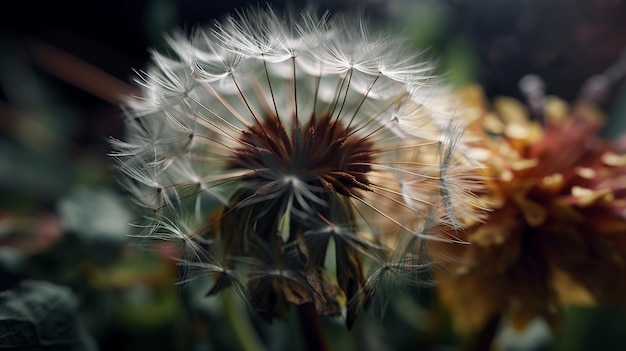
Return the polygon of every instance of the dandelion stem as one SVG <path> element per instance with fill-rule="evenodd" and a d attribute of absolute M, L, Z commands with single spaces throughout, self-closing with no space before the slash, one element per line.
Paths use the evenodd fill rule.
<path fill-rule="evenodd" d="M 235 335 L 235 339 L 239 344 L 239 349 L 245 351 L 261 351 L 266 349 L 254 329 L 249 319 L 245 310 L 236 298 L 232 292 L 224 292 L 223 296 L 224 302 L 224 311 L 229 324 Z"/>
<path fill-rule="evenodd" d="M 316 311 L 315 306 L 311 303 L 305 303 L 297 306 L 297 311 L 303 338 L 304 338 L 304 345 L 306 350 L 313 351 L 326 351 L 330 350 L 328 343 L 323 331 L 319 316 Z"/>

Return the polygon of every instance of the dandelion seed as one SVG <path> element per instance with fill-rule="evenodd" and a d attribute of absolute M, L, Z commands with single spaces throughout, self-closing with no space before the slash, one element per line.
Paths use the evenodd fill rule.
<path fill-rule="evenodd" d="M 400 243 L 428 240 L 455 240 L 424 229 L 434 223 L 459 228 L 481 210 L 472 205 L 471 171 L 478 166 L 463 154 L 462 120 L 451 115 L 453 100 L 433 98 L 444 90 L 433 77 L 431 65 L 403 49 L 406 43 L 398 34 L 380 34 L 369 30 L 365 21 L 305 13 L 300 17 L 283 18 L 269 10 L 240 12 L 209 29 L 196 31 L 190 40 L 177 33 L 168 40 L 174 55 L 167 57 L 154 52 L 152 65 L 137 78 L 145 96 L 129 100 L 127 112 L 128 140 L 113 140 L 119 167 L 127 177 L 124 183 L 137 202 L 152 212 L 147 218 L 150 237 L 160 240 L 183 240 L 187 253 L 182 263 L 216 278 L 210 295 L 232 287 L 258 312 L 269 319 L 282 315 L 289 304 L 312 303 L 320 314 L 339 316 L 347 308 L 347 322 L 350 327 L 367 300 L 385 297 L 382 286 L 389 281 L 388 270 L 404 277 L 416 277 L 411 270 L 420 270 L 426 259 L 419 244 L 397 253 Z M 419 284 L 419 280 L 406 278 L 407 283 Z"/>

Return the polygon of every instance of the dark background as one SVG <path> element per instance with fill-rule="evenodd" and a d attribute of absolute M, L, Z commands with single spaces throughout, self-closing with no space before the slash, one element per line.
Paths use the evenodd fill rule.
<path fill-rule="evenodd" d="M 109 152 L 108 137 L 122 137 L 123 131 L 120 94 L 132 94 L 133 69 L 144 68 L 149 59 L 149 48 L 163 49 L 163 34 L 180 27 L 189 30 L 249 4 L 263 7 L 266 3 L 249 1 L 151 0 L 42 1 L 23 0 L 6 2 L 0 12 L 0 250 L 5 244 L 18 247 L 32 257 L 37 271 L 33 273 L 0 254 L 0 292 L 25 277 L 37 277 L 70 286 L 79 293 L 86 318 L 82 320 L 105 349 L 127 344 L 124 350 L 157 348 L 170 349 L 166 341 L 175 336 L 187 338 L 189 315 L 182 315 L 175 326 L 145 327 L 155 319 L 149 315 L 138 323 L 135 319 L 179 301 L 171 280 L 177 278 L 159 260 L 154 268 L 144 262 L 128 262 L 113 249 L 118 244 L 92 240 L 94 234 L 74 228 L 77 240 L 63 232 L 64 203 L 76 204 L 76 186 L 86 186 L 94 192 L 77 196 L 88 204 L 109 199 L 109 192 L 120 192 Z M 405 28 L 417 46 L 429 48 L 429 53 L 440 58 L 443 72 L 449 73 L 454 84 L 479 83 L 489 97 L 504 95 L 522 98 L 517 83 L 526 74 L 537 74 L 545 81 L 547 93 L 557 95 L 571 102 L 577 99 L 586 81 L 617 63 L 626 71 L 626 57 L 619 58 L 626 46 L 626 0 L 457 0 L 335 1 L 325 0 L 317 3 L 317 8 L 335 11 L 362 11 L 377 22 Z M 74 271 L 95 259 L 107 275 L 113 275 L 103 262 L 114 265 L 113 272 L 134 272 L 136 278 L 122 286 L 93 286 L 90 275 Z M 623 77 L 618 74 L 601 105 L 607 112 L 614 126 L 626 122 L 626 96 Z M 145 288 L 134 283 L 155 280 L 153 290 L 163 295 L 162 304 L 139 306 L 135 311 L 135 292 L 144 299 Z M 131 325 L 149 329 L 130 332 L 108 313 L 117 306 L 122 312 L 132 309 Z M 113 221 L 120 216 L 96 209 L 87 214 L 85 229 L 93 218 L 106 217 Z M 273 9 L 300 8 L 304 2 L 274 1 Z M 219 327 L 223 322 L 202 320 L 196 328 Z M 165 311 L 160 320 L 168 323 L 172 318 Z M 413 337 L 411 329 L 401 337 Z M 363 328 L 364 336 L 371 331 Z"/>
<path fill-rule="evenodd" d="M 317 1 L 317 7 L 335 11 L 360 9 L 377 20 L 401 23 L 419 30 L 424 28 L 425 16 L 420 14 L 436 6 L 439 23 L 422 43 L 434 48 L 435 54 L 443 54 L 461 38 L 468 57 L 455 59 L 471 62 L 469 78 L 481 84 L 489 96 L 502 95 L 521 97 L 517 84 L 524 74 L 535 73 L 545 80 L 548 92 L 571 101 L 577 97 L 584 82 L 593 75 L 601 73 L 617 60 L 626 44 L 626 0 L 510 0 L 374 1 Z M 0 35 L 2 48 L 10 57 L 30 63 L 48 79 L 51 73 L 33 58 L 33 42 L 49 44 L 78 58 L 125 82 L 131 82 L 132 68 L 141 68 L 148 61 L 148 47 L 160 47 L 163 34 L 174 28 L 181 27 L 188 29 L 221 17 L 230 11 L 247 5 L 264 6 L 265 2 L 235 1 L 168 0 L 52 1 L 23 0 L 13 2 L 2 11 Z M 79 114 L 91 116 L 88 125 L 83 126 L 83 138 L 89 139 L 97 134 L 119 133 L 119 124 L 111 117 L 117 108 L 81 88 L 77 88 L 65 77 L 55 77 L 47 81 L 62 98 L 70 101 Z M 304 1 L 273 1 L 274 8 L 302 8 Z M 613 87 L 604 107 L 612 109 L 622 81 L 618 81 Z M 3 86 L 4 97 L 13 84 L 20 84 L 19 76 Z M 5 64 L 5 75 L 14 69 Z M 453 51 L 451 55 L 459 55 L 459 51 Z"/>
<path fill-rule="evenodd" d="M 467 38 L 475 49 L 479 72 L 476 76 L 490 94 L 517 95 L 517 82 L 524 74 L 535 73 L 544 78 L 551 92 L 570 100 L 575 98 L 583 82 L 590 76 L 601 72 L 617 60 L 626 43 L 626 0 L 504 0 L 380 1 L 325 1 L 317 1 L 317 8 L 335 11 L 360 9 L 376 19 L 410 23 L 415 9 L 436 6 L 443 9 L 440 13 L 441 28 L 436 45 L 460 36 Z M 174 0 L 52 1 L 26 0 L 12 3 L 10 8 L 5 8 L 1 16 L 5 39 L 9 41 L 8 49 L 34 38 L 42 39 L 67 51 L 115 76 L 126 80 L 130 75 L 129 67 L 142 66 L 148 58 L 146 48 L 159 45 L 163 33 L 177 27 L 189 28 L 221 17 L 232 10 L 251 4 L 262 7 L 266 3 L 240 0 L 228 1 Z M 304 1 L 270 1 L 274 8 L 302 8 Z M 420 16 L 415 16 L 414 21 L 424 21 Z"/>

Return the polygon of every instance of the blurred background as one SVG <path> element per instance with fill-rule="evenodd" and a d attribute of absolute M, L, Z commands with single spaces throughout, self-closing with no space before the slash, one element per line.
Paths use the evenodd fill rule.
<path fill-rule="evenodd" d="M 298 333 L 291 320 L 265 325 L 229 297 L 204 299 L 207 283 L 200 281 L 181 288 L 175 285 L 178 267 L 168 258 L 168 246 L 139 252 L 126 235 L 132 230 L 127 225 L 135 218 L 128 200 L 116 182 L 108 138 L 124 136 L 119 96 L 133 93 L 133 69 L 144 68 L 149 58 L 149 48 L 163 49 L 163 35 L 176 28 L 190 29 L 205 24 L 247 4 L 259 4 L 251 1 L 151 0 L 40 1 L 20 0 L 5 6 L 0 15 L 0 292 L 0 349 L 151 350 L 253 350 L 265 347 L 272 350 L 300 349 Z M 590 77 L 613 69 L 614 77 L 600 105 L 610 117 L 606 135 L 626 127 L 626 93 L 622 76 L 626 59 L 626 0 L 403 0 L 333 1 L 316 1 L 317 7 L 337 12 L 361 11 L 379 24 L 405 28 L 417 47 L 428 49 L 428 55 L 439 59 L 441 70 L 457 86 L 479 83 L 488 97 L 505 95 L 522 99 L 517 83 L 526 74 L 536 74 L 544 80 L 547 92 L 574 102 Z M 428 309 L 432 292 L 400 292 L 383 321 L 366 318 L 348 333 L 339 321 L 323 320 L 333 347 L 358 350 L 395 350 L 400 349 L 455 350 L 458 344 L 446 321 Z M 503 344 L 512 350 L 548 349 L 559 343 L 539 322 L 525 337 L 516 336 Z M 307 3 L 295 1 L 269 1 L 275 9 L 299 9 Z"/>

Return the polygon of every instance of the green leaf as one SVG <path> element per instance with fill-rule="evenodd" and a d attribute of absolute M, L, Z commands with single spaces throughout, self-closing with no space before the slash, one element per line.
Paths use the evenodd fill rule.
<path fill-rule="evenodd" d="M 559 351 L 581 351 L 592 350 L 596 351 L 607 350 L 622 350 L 626 349 L 626 310 L 617 307 L 609 306 L 585 307 L 571 306 L 566 309 L 563 327 L 561 332 L 558 336 L 554 350 Z"/>
<path fill-rule="evenodd" d="M 123 200 L 111 190 L 105 188 L 99 189 L 93 189 L 85 187 L 79 187 L 58 202 L 58 209 L 66 230 L 80 235 L 82 239 L 88 241 L 99 240 L 121 242 L 127 239 L 127 235 L 131 232 L 128 224 L 131 220 L 130 210 L 124 206 Z"/>
<path fill-rule="evenodd" d="M 78 301 L 70 289 L 43 281 L 25 281 L 16 288 L 0 293 L 0 349 L 17 350 L 78 350 L 82 351 L 97 350 L 97 346 L 88 334 L 82 329 L 77 316 Z"/>

